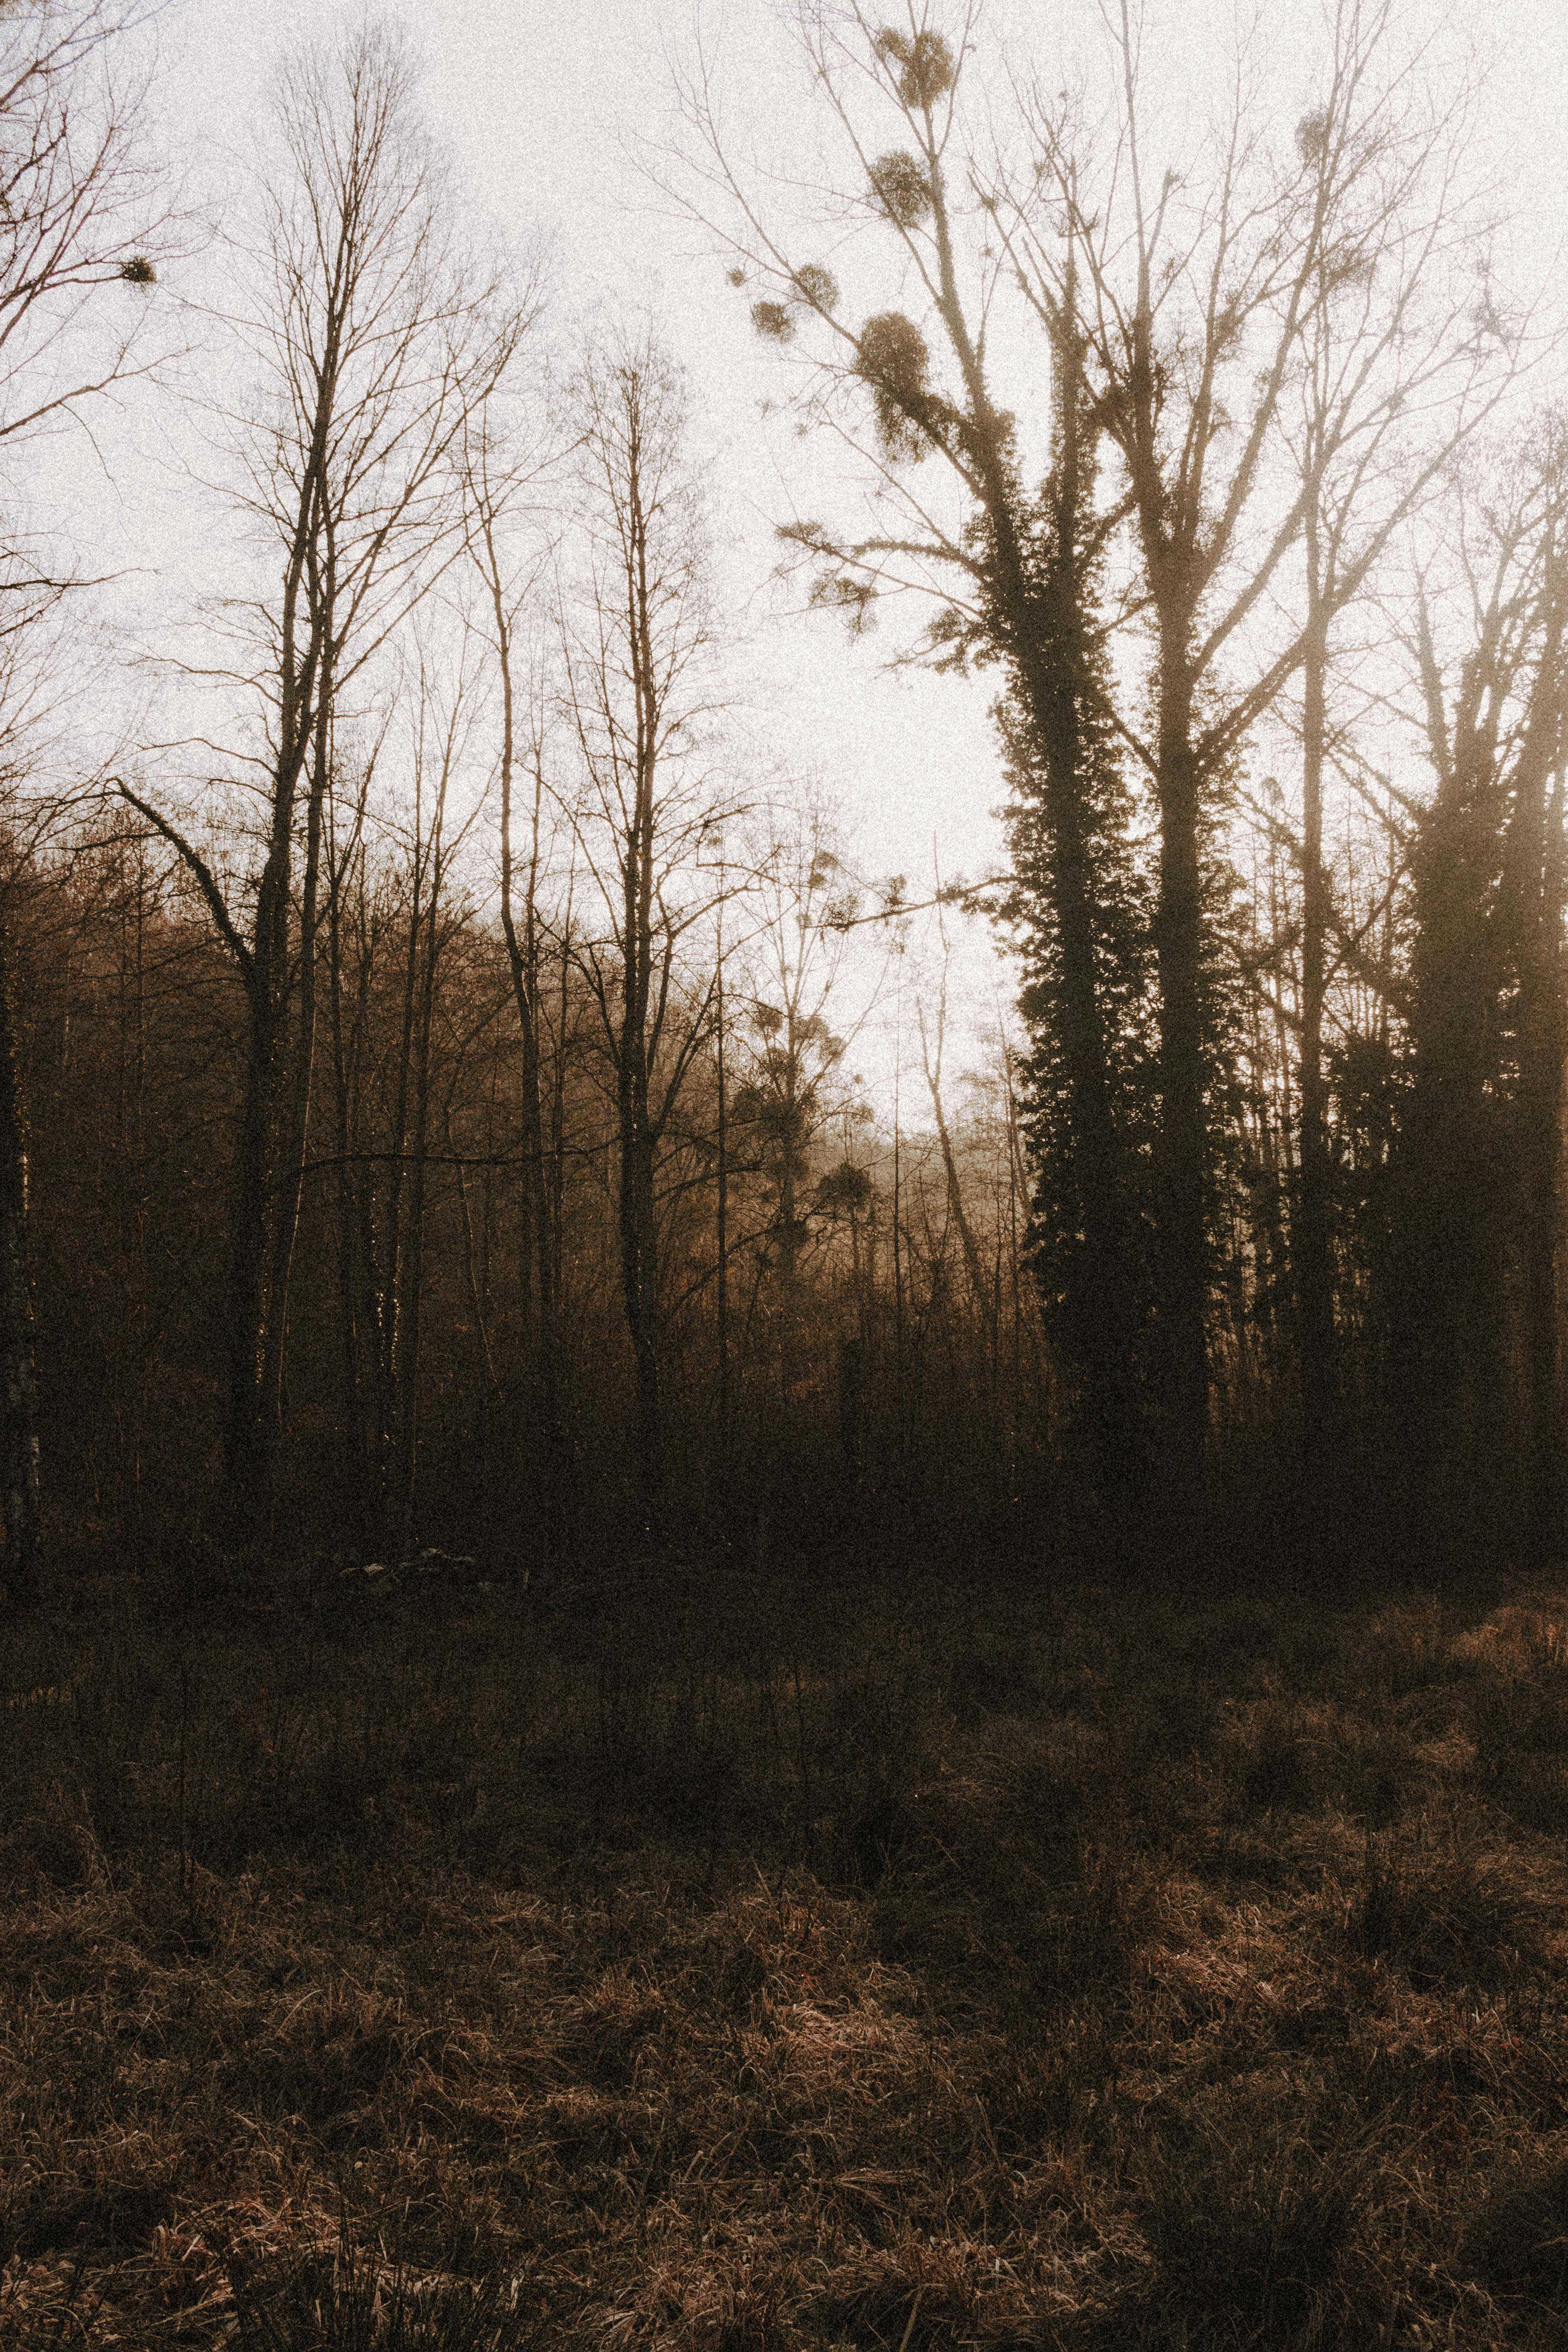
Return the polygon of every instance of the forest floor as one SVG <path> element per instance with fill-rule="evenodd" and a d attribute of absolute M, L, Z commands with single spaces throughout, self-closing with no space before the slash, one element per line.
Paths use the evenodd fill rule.
<path fill-rule="evenodd" d="M 664 2347 L 664 2352 L 944 2352 L 944 2347 L 1568 2347 L 1568 1585 L 1383 1597 L 1356 1606 L 1078 1589 L 1046 1570 L 989 1596 L 930 1587 L 871 1598 L 704 1584 L 542 1606 L 411 1576 L 397 1588 L 329 1570 L 183 1625 L 171 1598 L 89 1591 L 13 1639 L 0 1703 L 0 2345 L 122 2346 Z"/>

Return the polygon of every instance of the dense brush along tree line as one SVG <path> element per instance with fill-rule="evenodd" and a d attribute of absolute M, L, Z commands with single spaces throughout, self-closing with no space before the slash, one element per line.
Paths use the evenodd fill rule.
<path fill-rule="evenodd" d="M 225 1555 L 266 1546 L 395 1560 L 435 1544 L 521 1575 L 641 1528 L 661 1543 L 810 1548 L 836 1528 L 1035 1541 L 1098 1527 L 1180 1548 L 1247 1528 L 1279 1549 L 1477 1538 L 1550 1555 L 1562 1538 L 1561 1258 L 1568 460 L 1554 340 L 1465 163 L 1468 110 L 1374 0 L 1327 0 L 1285 67 L 1259 36 L 1176 104 L 1149 24 L 1086 11 L 1087 63 L 987 53 L 963 6 L 797 0 L 777 166 L 729 141 L 722 58 L 689 52 L 647 198 L 702 226 L 742 341 L 812 449 L 834 448 L 824 517 L 780 526 L 784 565 L 857 638 L 896 612 L 865 655 L 927 662 L 993 705 L 1007 870 L 968 884 L 857 880 L 830 813 L 777 788 L 726 715 L 726 635 L 688 381 L 644 319 L 572 335 L 534 263 L 487 257 L 420 126 L 416 73 L 397 36 L 363 20 L 283 59 L 239 226 L 176 217 L 131 92 L 143 33 L 120 0 L 30 0 L 2 11 L 5 819 L 0 917 L 0 1394 L 7 1578 L 17 1601 L 96 1547 L 150 1554 L 198 1528 Z M 46 428 L 89 427 L 106 399 L 192 405 L 235 567 L 153 667 L 92 647 L 91 549 L 68 562 L 28 520 L 26 457 Z M 949 936 L 978 920 L 1015 961 L 1016 1015 L 975 1069 L 946 1014 Z M 868 991 L 897 1030 L 897 1089 L 849 1078 Z M 199 283 L 223 396 L 192 392 L 181 282 Z"/>

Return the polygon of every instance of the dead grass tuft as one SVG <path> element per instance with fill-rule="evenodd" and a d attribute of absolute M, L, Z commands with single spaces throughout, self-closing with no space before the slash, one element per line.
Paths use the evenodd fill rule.
<path fill-rule="evenodd" d="M 478 2284 L 437 2276 L 418 2276 L 403 2262 L 386 2259 L 384 2247 L 343 2234 L 331 2249 L 308 2249 L 279 2260 L 257 2262 L 235 2256 L 229 2265 L 234 2340 L 242 2352 L 518 2352 L 550 2340 L 537 2310 L 519 2298 L 520 2280 L 505 2276 Z"/>
<path fill-rule="evenodd" d="M 1515 1861 L 1482 1847 L 1475 1829 L 1443 1833 L 1424 1829 L 1412 1839 L 1366 1836 L 1359 1869 L 1342 1898 L 1344 1932 L 1352 1948 L 1364 1957 L 1395 1965 L 1423 1990 L 1441 1984 L 1489 1988 L 1513 1983 L 1540 1967 L 1546 1957 L 1539 1903 Z"/>
<path fill-rule="evenodd" d="M 1198 2340 L 1274 2347 L 1370 2340 L 1377 2294 L 1351 2263 L 1358 2230 L 1371 2198 L 1380 2152 L 1360 2120 L 1329 2099 L 1300 2096 L 1287 2079 L 1255 2076 L 1195 2102 L 1168 2136 L 1138 2149 L 1131 2172 L 1144 2229 L 1159 2268 L 1154 2290 L 1178 2341 L 1183 2328 Z"/>
<path fill-rule="evenodd" d="M 1484 2200 L 1468 2222 L 1461 2243 L 1459 2259 L 1465 2267 L 1504 2294 L 1525 2294 L 1560 2305 L 1568 2300 L 1568 2158 L 1559 2152 L 1546 2158 L 1539 2154 L 1514 2157 L 1500 2167 L 1489 2182 Z"/>

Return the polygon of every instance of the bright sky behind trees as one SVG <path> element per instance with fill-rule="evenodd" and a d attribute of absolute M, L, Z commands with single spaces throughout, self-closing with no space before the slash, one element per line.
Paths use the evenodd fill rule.
<path fill-rule="evenodd" d="M 689 379 L 696 435 L 704 453 L 725 611 L 738 634 L 731 669 L 742 733 L 776 772 L 814 780 L 842 810 L 861 862 L 874 874 L 905 873 L 920 897 L 933 873 L 996 871 L 1002 785 L 986 707 L 993 689 L 886 667 L 917 633 L 919 615 L 891 611 L 867 640 L 851 644 L 837 619 L 804 611 L 804 586 L 776 581 L 774 524 L 831 498 L 822 437 L 798 438 L 777 353 L 756 341 L 721 253 L 660 199 L 633 158 L 636 142 L 672 137 L 671 61 L 691 58 L 699 34 L 719 63 L 718 87 L 742 146 L 776 142 L 781 125 L 813 124 L 805 74 L 768 0 L 437 0 L 421 12 L 377 11 L 405 24 L 424 58 L 429 122 L 453 159 L 478 227 L 506 246 L 545 243 L 557 348 L 585 316 L 643 307 Z M 1568 47 L 1555 0 L 1502 0 L 1484 16 L 1411 0 L 1408 37 L 1427 44 L 1439 79 L 1466 65 L 1476 88 L 1478 163 L 1512 218 L 1512 271 L 1531 295 L 1550 282 L 1567 232 Z M 60 504 L 101 572 L 104 543 L 125 572 L 113 603 L 126 629 L 156 637 L 194 588 L 210 589 L 213 501 L 192 494 L 185 468 L 207 469 L 174 387 L 103 423 L 104 473 L 81 442 L 60 445 Z M 221 213 L 247 173 L 253 128 L 280 53 L 330 22 L 324 0 L 170 0 L 158 20 L 153 111 L 157 142 L 184 172 L 192 205 Z M 1247 10 L 1223 0 L 1152 0 L 1148 35 L 1160 84 L 1176 105 L 1201 106 L 1206 79 Z M 1071 69 L 1066 40 L 1093 37 L 1094 9 L 1079 0 L 993 0 L 981 24 L 985 42 Z M 1295 0 L 1258 0 L 1269 65 L 1287 94 L 1302 14 Z M 165 274 L 165 293 L 219 303 L 213 247 Z M 976 1014 L 1007 983 L 973 924 L 965 992 Z M 191 322 L 203 388 L 221 394 L 200 319 Z"/>

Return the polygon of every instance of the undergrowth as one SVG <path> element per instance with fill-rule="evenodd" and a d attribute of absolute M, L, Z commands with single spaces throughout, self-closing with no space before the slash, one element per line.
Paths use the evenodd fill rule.
<path fill-rule="evenodd" d="M 670 1580 L 550 1597 L 384 1588 L 305 1568 L 192 1614 L 105 1585 L 15 1635 L 0 1709 L 0 2344 L 509 2352 L 536 2344 L 709 2352 L 906 2352 L 1568 2345 L 1568 2023 L 1563 2006 L 1568 1847 L 1568 1596 L 1545 1590 L 1327 1604 L 1030 1584 L 985 1596 Z"/>

